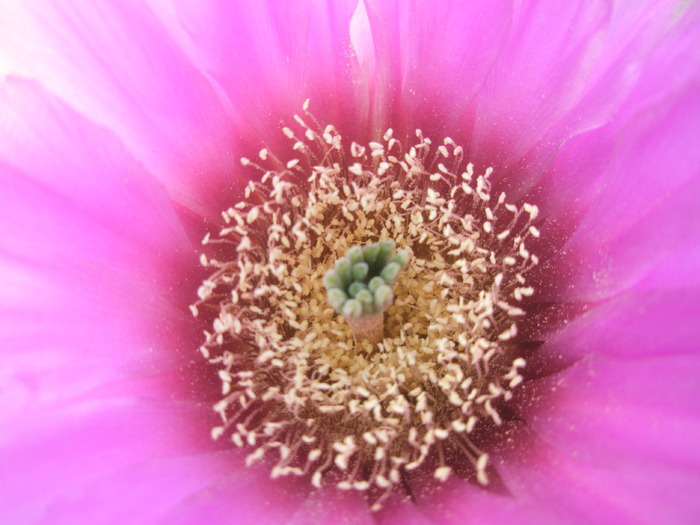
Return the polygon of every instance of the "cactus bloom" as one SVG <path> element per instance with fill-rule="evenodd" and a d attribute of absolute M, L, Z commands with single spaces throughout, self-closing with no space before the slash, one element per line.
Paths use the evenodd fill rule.
<path fill-rule="evenodd" d="M 240 1 L 31 1 L 0 4 L 0 408 L 0 518 L 9 523 L 439 523 L 691 523 L 700 513 L 696 495 L 700 487 L 699 345 L 700 189 L 700 27 L 697 4 L 672 1 L 544 3 L 540 2 Z"/>

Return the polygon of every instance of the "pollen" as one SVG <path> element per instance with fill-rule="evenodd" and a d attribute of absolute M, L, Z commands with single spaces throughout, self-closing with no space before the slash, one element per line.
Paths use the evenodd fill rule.
<path fill-rule="evenodd" d="M 457 465 L 469 465 L 478 484 L 488 485 L 488 454 L 471 439 L 480 422 L 502 423 L 501 410 L 523 379 L 524 359 L 518 353 L 518 324 L 535 289 L 525 278 L 538 261 L 528 244 L 540 235 L 535 204 L 510 205 L 505 194 L 492 195 L 491 168 L 479 175 L 463 158 L 463 149 L 448 137 L 436 146 L 417 129 L 413 145 L 406 147 L 389 129 L 377 143 L 347 145 L 333 125 L 321 127 L 305 105 L 303 116 L 295 116 L 296 127 L 282 130 L 292 142 L 293 157 L 280 160 L 268 147 L 257 154 L 263 165 L 244 158 L 244 168 L 261 172 L 245 188 L 245 199 L 223 212 L 223 228 L 203 240 L 206 252 L 199 261 L 212 273 L 201 285 L 191 312 L 212 323 L 199 350 L 215 369 L 221 382 L 221 399 L 213 406 L 222 422 L 211 431 L 212 437 L 249 450 L 247 465 L 262 462 L 270 467 L 270 477 L 300 476 L 316 487 L 332 482 L 341 489 L 365 492 L 375 511 L 393 492 L 404 490 L 406 472 L 427 468 L 439 483 L 455 474 Z M 373 319 L 373 329 L 352 326 Z"/>

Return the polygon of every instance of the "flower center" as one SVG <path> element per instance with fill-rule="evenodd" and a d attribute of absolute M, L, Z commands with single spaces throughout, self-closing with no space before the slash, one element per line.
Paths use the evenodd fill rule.
<path fill-rule="evenodd" d="M 330 481 L 341 488 L 367 491 L 376 510 L 393 490 L 401 487 L 406 471 L 429 467 L 437 480 L 446 480 L 456 464 L 472 464 L 478 483 L 487 484 L 488 455 L 471 440 L 472 432 L 480 420 L 489 419 L 500 426 L 499 406 L 510 399 L 526 361 L 518 354 L 516 321 L 526 313 L 519 305 L 534 292 L 524 276 L 539 261 L 526 247 L 527 238 L 540 236 L 534 224 L 537 206 L 507 204 L 505 193 L 491 198 L 490 169 L 477 177 L 471 164 L 464 164 L 462 148 L 447 138 L 437 147 L 417 129 L 417 144 L 406 150 L 389 129 L 380 141 L 346 148 L 334 126 L 320 127 L 307 111 L 304 118 L 295 115 L 301 137 L 289 128 L 283 128 L 300 157 L 284 162 L 264 148 L 258 155 L 269 169 L 242 158 L 243 166 L 255 166 L 264 173 L 260 181 L 249 182 L 243 201 L 222 213 L 226 224 L 217 237 L 203 239 L 210 253 L 202 256 L 202 264 L 214 271 L 200 288 L 193 312 L 214 311 L 215 318 L 200 351 L 218 369 L 223 397 L 214 407 L 223 421 L 211 432 L 215 439 L 227 434 L 236 446 L 250 448 L 248 463 L 268 458 L 272 477 L 307 474 L 314 487 Z"/>

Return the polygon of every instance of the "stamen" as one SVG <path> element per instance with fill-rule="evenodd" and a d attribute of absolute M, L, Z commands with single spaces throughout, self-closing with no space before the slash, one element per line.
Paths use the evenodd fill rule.
<path fill-rule="evenodd" d="M 401 250 L 392 256 L 395 248 L 395 242 L 391 240 L 383 240 L 363 247 L 354 246 L 349 249 L 346 256 L 336 260 L 335 269 L 326 271 L 324 279 L 328 300 L 336 312 L 344 316 L 350 325 L 357 340 L 361 341 L 365 340 L 374 345 L 383 340 L 384 334 L 384 311 L 393 304 L 394 298 L 392 287 L 402 269 L 407 266 L 410 256 L 408 250 Z"/>
<path fill-rule="evenodd" d="M 392 492 L 405 488 L 406 472 L 424 467 L 440 482 L 464 470 L 455 466 L 470 464 L 479 484 L 487 484 L 488 454 L 473 439 L 477 427 L 485 418 L 500 426 L 503 406 L 523 379 L 518 326 L 536 289 L 525 278 L 538 261 L 532 246 L 541 236 L 537 205 L 507 203 L 505 193 L 491 194 L 491 168 L 479 175 L 472 164 L 463 163 L 464 150 L 448 138 L 436 147 L 417 129 L 417 143 L 407 149 L 390 129 L 379 142 L 346 147 L 334 125 L 321 126 L 305 108 L 304 118 L 294 118 L 301 130 L 284 129 L 298 158 L 283 160 L 265 147 L 257 156 L 268 168 L 247 159 L 242 164 L 261 171 L 261 181 L 250 181 L 243 200 L 222 213 L 224 224 L 218 236 L 207 235 L 203 243 L 210 252 L 200 260 L 212 273 L 202 284 L 192 310 L 194 317 L 214 314 L 199 351 L 216 369 L 221 382 L 221 399 L 213 406 L 222 423 L 211 431 L 215 440 L 227 436 L 235 446 L 251 449 L 247 462 L 272 461 L 271 476 L 302 475 L 316 488 L 331 479 L 341 488 L 365 492 L 376 511 Z"/>

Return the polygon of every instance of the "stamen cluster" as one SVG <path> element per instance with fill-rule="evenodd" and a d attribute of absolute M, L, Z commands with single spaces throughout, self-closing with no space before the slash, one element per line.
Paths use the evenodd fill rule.
<path fill-rule="evenodd" d="M 485 418 L 501 425 L 500 404 L 510 399 L 526 362 L 516 353 L 517 320 L 525 314 L 521 302 L 535 292 L 524 276 L 539 261 L 526 247 L 527 238 L 540 236 L 534 224 L 537 206 L 507 204 L 505 194 L 491 196 L 490 169 L 480 176 L 463 159 L 463 149 L 448 138 L 436 147 L 417 130 L 417 143 L 406 150 L 389 129 L 380 141 L 346 147 L 334 126 L 319 127 L 305 106 L 305 117 L 295 116 L 300 131 L 283 128 L 299 157 L 284 162 L 264 148 L 258 155 L 268 168 L 243 158 L 242 163 L 262 170 L 262 179 L 248 183 L 244 200 L 222 213 L 225 224 L 216 238 L 204 238 L 210 257 L 202 255 L 201 263 L 214 272 L 200 287 L 193 314 L 215 311 L 215 318 L 199 351 L 218 369 L 223 395 L 214 408 L 223 422 L 211 431 L 214 439 L 226 435 L 236 446 L 251 448 L 248 463 L 269 460 L 272 478 L 284 475 L 308 476 L 314 487 L 330 481 L 342 489 L 368 490 L 376 510 L 410 470 L 429 467 L 438 480 L 447 480 L 456 462 L 472 464 L 478 481 L 486 485 L 488 457 L 470 438 L 479 421 Z M 354 246 L 364 246 L 389 238 L 413 256 L 394 285 L 395 302 L 386 308 L 383 340 L 375 345 L 355 339 L 348 324 L 327 300 L 323 277 Z"/>

